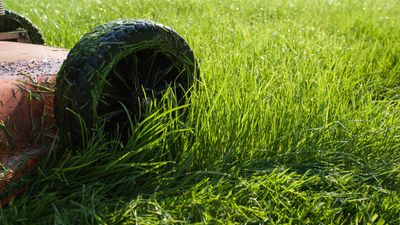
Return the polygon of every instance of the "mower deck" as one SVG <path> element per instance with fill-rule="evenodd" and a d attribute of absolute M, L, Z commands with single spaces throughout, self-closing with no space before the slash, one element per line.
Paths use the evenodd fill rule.
<path fill-rule="evenodd" d="M 53 113 L 54 95 L 54 88 L 56 80 L 56 75 L 68 53 L 67 50 L 38 45 L 0 41 L 0 194 L 9 182 L 17 179 L 35 166 L 37 162 L 49 149 L 50 144 L 54 141 L 56 132 L 55 122 Z M 0 200 L 0 205 L 10 200 L 6 198 Z"/>
<path fill-rule="evenodd" d="M 64 49 L 57 48 L 40 45 L 27 44 L 23 43 L 11 42 L 0 41 L 0 62 L 13 62 L 23 60 L 27 61 L 34 60 L 42 60 L 49 59 L 58 60 L 62 62 L 67 57 L 68 51 Z"/>

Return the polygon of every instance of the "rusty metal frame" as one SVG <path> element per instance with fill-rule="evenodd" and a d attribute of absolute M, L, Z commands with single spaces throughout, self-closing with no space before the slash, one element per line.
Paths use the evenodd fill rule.
<path fill-rule="evenodd" d="M 24 43 L 31 43 L 31 41 L 26 31 L 22 30 L 16 30 L 18 31 L 6 32 L 0 32 L 0 41 L 14 41 Z"/>

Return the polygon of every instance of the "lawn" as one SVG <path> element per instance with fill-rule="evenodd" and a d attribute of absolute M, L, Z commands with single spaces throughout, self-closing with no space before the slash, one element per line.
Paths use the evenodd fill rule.
<path fill-rule="evenodd" d="M 26 194 L 0 210 L 0 224 L 171 224 L 175 223 L 226 224 L 400 224 L 400 0 L 294 0 L 290 1 L 268 0 L 203 0 L 125 0 L 121 1 L 89 0 L 52 1 L 48 0 L 4 0 L 5 6 L 30 18 L 44 33 L 47 45 L 72 48 L 82 35 L 98 25 L 119 18 L 143 18 L 159 22 L 173 28 L 187 40 L 199 61 L 201 72 L 201 78 L 191 96 L 185 117 L 179 119 L 161 111 L 137 126 L 130 147 L 121 147 L 117 141 L 108 141 L 100 131 L 79 150 L 62 149 L 52 153 L 32 176 L 24 179 L 29 185 Z"/>

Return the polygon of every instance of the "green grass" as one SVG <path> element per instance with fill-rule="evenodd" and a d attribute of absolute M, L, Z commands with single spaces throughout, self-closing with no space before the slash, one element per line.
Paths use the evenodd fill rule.
<path fill-rule="evenodd" d="M 299 0 L 287 1 L 241 0 L 229 1 L 215 0 L 143 1 L 127 0 L 123 1 L 83 0 L 60 1 L 4 0 L 6 7 L 27 16 L 43 31 L 48 45 L 72 48 L 82 35 L 97 25 L 118 18 L 142 18 L 154 20 L 174 28 L 189 42 L 200 62 L 202 79 L 192 96 L 186 119 L 176 119 L 168 112 L 155 114 L 136 127 L 130 146 L 121 148 L 117 141 L 108 141 L 99 133 L 87 143 L 85 149 L 73 155 L 70 151 L 53 153 L 33 176 L 26 178 L 29 183 L 27 193 L 7 207 L 0 209 L 0 224 L 143 224 L 147 223 L 268 224 L 400 224 L 400 2 L 396 0 Z M 63 153 L 61 160 L 56 163 L 52 157 Z"/>

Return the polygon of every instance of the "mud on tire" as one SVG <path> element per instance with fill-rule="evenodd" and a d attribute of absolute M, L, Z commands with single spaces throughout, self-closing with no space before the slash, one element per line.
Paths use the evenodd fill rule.
<path fill-rule="evenodd" d="M 70 52 L 58 74 L 55 98 L 55 114 L 62 139 L 67 140 L 73 145 L 79 145 L 82 140 L 81 124 L 84 123 L 90 133 L 98 121 L 106 121 L 105 128 L 111 131 L 116 128 L 123 129 L 127 127 L 127 109 L 130 117 L 138 119 L 142 102 L 146 97 L 159 98 L 167 88 L 173 88 L 178 104 L 184 104 L 188 92 L 198 74 L 195 58 L 192 51 L 183 38 L 170 28 L 150 21 L 142 20 L 118 20 L 99 26 L 82 38 Z"/>

